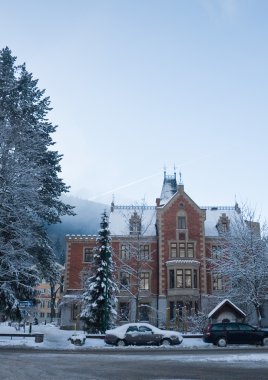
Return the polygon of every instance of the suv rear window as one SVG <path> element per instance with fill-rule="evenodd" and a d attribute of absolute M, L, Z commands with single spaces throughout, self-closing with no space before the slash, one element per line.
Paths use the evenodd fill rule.
<path fill-rule="evenodd" d="M 226 324 L 226 330 L 230 330 L 234 331 L 235 330 L 239 330 L 238 324 L 234 323 L 230 324 Z"/>
<path fill-rule="evenodd" d="M 239 329 L 243 331 L 255 331 L 255 328 L 249 325 L 245 324 L 239 324 Z"/>

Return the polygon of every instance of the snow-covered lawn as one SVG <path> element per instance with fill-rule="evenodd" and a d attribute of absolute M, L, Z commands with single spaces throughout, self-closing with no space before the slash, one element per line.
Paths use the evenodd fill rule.
<path fill-rule="evenodd" d="M 75 332 L 78 335 L 83 334 L 83 331 L 71 331 L 61 330 L 53 324 L 41 325 L 32 325 L 32 333 L 44 333 L 44 343 L 35 343 L 34 338 L 29 338 L 13 337 L 12 339 L 9 337 L 0 337 L 0 347 L 7 346 L 16 346 L 33 347 L 41 349 L 57 349 L 78 350 L 92 348 L 98 348 L 117 349 L 117 347 L 106 345 L 103 339 L 97 338 L 87 338 L 85 344 L 82 346 L 76 346 L 68 340 Z M 186 338 L 180 346 L 174 346 L 171 348 L 192 347 L 211 347 L 211 345 L 203 342 L 201 338 Z M 29 333 L 29 326 L 25 326 L 25 331 L 21 326 L 20 331 L 16 330 L 15 326 L 10 326 L 6 323 L 0 323 L 0 333 Z M 125 349 L 135 349 L 135 347 L 128 347 Z M 158 347 L 148 347 L 154 349 L 158 349 Z"/>
<path fill-rule="evenodd" d="M 104 340 L 99 338 L 87 338 L 84 345 L 80 346 L 76 346 L 70 342 L 69 338 L 75 333 L 83 336 L 83 331 L 71 331 L 61 330 L 53 324 L 49 324 L 43 325 L 32 325 L 32 333 L 44 333 L 44 342 L 36 344 L 34 338 L 28 337 L 24 338 L 18 337 L 12 337 L 14 338 L 0 336 L 0 347 L 16 346 L 19 347 L 32 347 L 38 349 L 80 350 L 104 348 L 106 349 L 117 350 L 120 348 L 105 344 Z M 202 349 L 211 348 L 219 349 L 211 344 L 204 343 L 201 338 L 184 338 L 183 342 L 180 346 L 165 347 L 164 350 L 173 349 L 171 350 L 177 349 L 198 348 Z M 14 326 L 10 326 L 6 323 L 0 323 L 0 333 L 23 333 L 25 329 L 21 328 L 19 332 Z M 140 347 L 131 346 L 129 347 L 125 347 L 124 349 L 134 350 Z M 146 348 L 154 350 L 164 349 L 154 346 Z M 25 333 L 29 333 L 29 326 L 26 326 Z"/>
<path fill-rule="evenodd" d="M 127 355 L 127 361 L 132 360 L 136 362 L 141 362 L 147 360 L 149 355 L 150 359 L 158 362 L 165 361 L 170 361 L 194 363 L 198 362 L 221 363 L 231 363 L 232 366 L 242 366 L 246 368 L 268 368 L 268 354 L 260 348 L 258 352 L 254 352 L 247 350 L 243 352 L 235 352 L 235 348 L 245 348 L 250 346 L 233 346 L 234 352 L 227 351 L 223 348 L 216 347 L 211 344 L 204 343 L 201 338 L 184 338 L 183 342 L 180 346 L 166 347 L 143 347 L 142 350 L 146 350 L 146 355 L 140 352 L 140 348 L 133 346 L 123 348 L 125 350 L 131 351 L 131 355 Z M 76 356 L 84 352 L 91 351 L 90 357 L 94 359 L 94 357 L 99 358 L 99 352 L 104 349 L 109 351 L 108 359 L 114 363 L 126 357 L 122 353 L 122 347 L 116 347 L 105 344 L 103 339 L 93 338 L 87 338 L 84 346 L 77 346 L 73 344 L 68 340 L 75 331 L 69 331 L 61 330 L 57 327 L 51 324 L 44 325 L 32 326 L 32 333 L 42 333 L 45 335 L 43 343 L 35 343 L 34 338 L 20 338 L 0 337 L 0 348 L 12 347 L 27 348 L 32 348 L 41 355 L 52 355 L 45 350 L 59 350 L 56 355 L 65 355 L 61 350 L 69 350 L 69 352 L 76 352 Z M 5 324 L 0 324 L 0 333 L 16 333 L 16 329 Z M 28 325 L 25 330 L 25 334 L 29 332 Z M 191 348 L 194 349 L 198 348 L 198 352 L 196 351 L 191 352 Z M 84 333 L 81 331 L 77 331 L 78 335 Z M 173 350 L 178 350 L 175 355 Z M 256 346 L 251 346 L 254 350 Z M 165 349 L 165 355 L 162 354 Z M 210 349 L 218 351 L 211 351 Z"/>

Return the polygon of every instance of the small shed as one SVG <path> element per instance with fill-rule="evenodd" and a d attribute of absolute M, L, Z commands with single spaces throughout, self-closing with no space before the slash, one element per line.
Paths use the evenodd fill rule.
<path fill-rule="evenodd" d="M 244 322 L 246 315 L 244 312 L 228 299 L 225 299 L 217 305 L 208 315 L 208 317 L 211 323 L 232 322 Z"/>

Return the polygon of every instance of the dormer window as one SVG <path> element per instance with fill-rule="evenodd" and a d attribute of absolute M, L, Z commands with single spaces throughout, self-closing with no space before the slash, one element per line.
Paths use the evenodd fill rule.
<path fill-rule="evenodd" d="M 139 234 L 141 231 L 141 219 L 139 215 L 138 215 L 136 211 L 135 211 L 133 215 L 131 217 L 129 221 L 129 224 L 130 234 Z"/>
<path fill-rule="evenodd" d="M 226 214 L 222 214 L 216 226 L 217 229 L 219 234 L 226 234 L 228 232 L 229 228 L 229 224 L 230 222 Z"/>
<path fill-rule="evenodd" d="M 227 223 L 222 223 L 221 225 L 221 229 L 223 233 L 226 233 L 227 231 Z"/>

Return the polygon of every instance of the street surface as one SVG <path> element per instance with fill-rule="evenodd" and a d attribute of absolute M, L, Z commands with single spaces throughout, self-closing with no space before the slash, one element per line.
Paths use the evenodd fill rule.
<path fill-rule="evenodd" d="M 189 379 L 194 380 L 200 379 L 223 380 L 229 379 L 234 380 L 268 380 L 268 350 L 265 348 L 247 349 L 194 350 L 174 351 L 164 351 L 137 350 L 133 351 L 127 350 L 110 351 L 104 350 L 78 352 L 45 351 L 0 349 L 0 380 L 13 380 L 19 378 L 19 380 L 74 380 L 78 379 L 97 380 L 164 380 L 168 379 L 179 380 Z"/>

